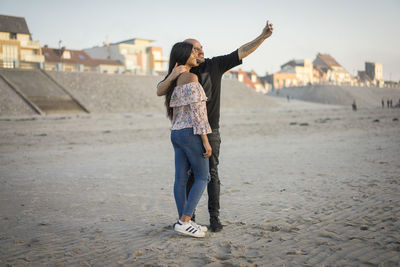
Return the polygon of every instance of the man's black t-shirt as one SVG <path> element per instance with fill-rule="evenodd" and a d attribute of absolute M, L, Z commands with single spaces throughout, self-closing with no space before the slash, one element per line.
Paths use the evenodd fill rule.
<path fill-rule="evenodd" d="M 207 108 L 208 120 L 212 129 L 219 129 L 220 107 L 221 85 L 221 80 L 224 73 L 230 69 L 241 64 L 242 64 L 242 60 L 239 60 L 238 49 L 230 54 L 222 56 L 214 57 L 210 59 L 205 59 L 205 61 L 197 67 L 192 68 L 191 72 L 196 74 L 198 77 L 200 82 L 203 87 L 207 97 L 208 97 L 207 104 Z"/>

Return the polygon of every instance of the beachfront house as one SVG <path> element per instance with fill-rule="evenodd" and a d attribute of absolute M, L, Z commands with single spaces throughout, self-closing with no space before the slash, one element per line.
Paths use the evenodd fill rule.
<path fill-rule="evenodd" d="M 20 68 L 29 69 L 38 68 L 44 63 L 44 56 L 42 55 L 39 41 L 33 41 L 31 33 L 29 31 L 25 18 L 4 15 L 0 15 L 0 68 Z"/>
<path fill-rule="evenodd" d="M 54 48 L 50 48 L 46 45 L 42 48 L 42 52 L 45 58 L 44 69 L 47 70 L 52 70 L 72 72 L 89 72 L 112 73 L 123 73 L 125 69 L 124 65 L 120 62 L 115 60 L 105 59 L 96 59 L 89 56 L 85 51 L 81 50 L 73 50 L 67 49 L 63 47 L 59 49 Z"/>
<path fill-rule="evenodd" d="M 296 74 L 296 73 L 275 72 L 275 73 L 268 75 L 266 75 L 264 79 L 271 85 L 273 90 L 279 90 L 283 88 L 290 87 L 294 87 L 298 86 L 298 80 Z"/>
<path fill-rule="evenodd" d="M 365 62 L 365 70 L 363 71 L 358 71 L 358 76 L 356 77 L 358 85 L 361 86 L 365 86 L 370 87 L 368 86 L 384 87 L 385 83 L 383 79 L 383 68 L 381 63 L 373 62 Z"/>
<path fill-rule="evenodd" d="M 383 76 L 383 67 L 381 63 L 375 62 L 365 62 L 365 72 L 372 81 L 372 82 L 375 86 L 382 87 L 383 87 L 384 83 Z"/>
<path fill-rule="evenodd" d="M 318 53 L 316 57 L 313 62 L 314 67 L 319 69 L 324 74 L 320 77 L 324 77 L 323 83 L 337 85 L 353 85 L 355 81 L 351 74 L 344 69 L 331 55 Z"/>
<path fill-rule="evenodd" d="M 225 73 L 223 77 L 226 78 L 231 79 L 235 79 L 242 83 L 246 85 L 257 92 L 263 93 L 267 93 L 267 91 L 263 84 L 260 80 L 257 74 L 253 71 L 247 72 L 240 69 L 238 70 L 231 70 Z"/>
<path fill-rule="evenodd" d="M 262 85 L 265 90 L 264 92 L 267 93 L 272 90 L 272 83 L 271 85 L 268 78 L 269 74 L 268 72 L 264 75 L 266 76 L 258 76 L 258 78 Z"/>
<path fill-rule="evenodd" d="M 298 86 L 303 86 L 307 85 L 312 84 L 314 83 L 313 68 L 313 64 L 310 59 L 306 59 L 296 60 L 294 59 L 286 63 L 281 66 L 281 71 L 279 72 L 286 73 L 292 73 L 296 75 L 297 85 Z"/>
<path fill-rule="evenodd" d="M 134 74 L 147 75 L 161 75 L 166 74 L 167 70 L 163 64 L 169 60 L 162 56 L 162 47 L 149 46 L 153 40 L 137 38 L 132 39 L 110 44 L 107 40 L 103 46 L 96 46 L 91 48 L 83 49 L 87 54 L 93 58 L 117 60 L 123 63 L 127 72 Z"/>

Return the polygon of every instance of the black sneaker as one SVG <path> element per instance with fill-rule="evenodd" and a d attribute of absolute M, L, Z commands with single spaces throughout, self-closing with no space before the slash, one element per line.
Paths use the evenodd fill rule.
<path fill-rule="evenodd" d="M 223 228 L 223 226 L 220 221 L 218 217 L 214 216 L 212 217 L 210 217 L 210 230 L 213 232 L 218 232 L 222 230 Z"/>

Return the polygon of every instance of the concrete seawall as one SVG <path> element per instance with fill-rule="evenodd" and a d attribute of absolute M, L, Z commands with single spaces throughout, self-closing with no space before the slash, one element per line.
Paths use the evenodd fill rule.
<path fill-rule="evenodd" d="M 11 87 L 2 79 L 0 79 L 0 116 L 7 116 L 30 115 L 35 115 L 36 113 Z"/>
<path fill-rule="evenodd" d="M 40 115 L 54 114 L 69 113 L 67 114 L 76 113 L 84 113 L 88 111 L 66 90 L 45 72 L 40 70 L 0 69 L 0 78 L 2 81 L 2 87 L 4 91 L 14 91 L 14 95 L 19 96 L 31 110 Z M 7 98 L 0 102 L 8 102 Z"/>
<path fill-rule="evenodd" d="M 44 74 L 48 75 L 38 75 L 33 71 L 6 70 L 19 87 L 25 88 L 24 91 L 33 96 L 38 95 L 54 97 L 58 96 L 62 94 L 57 86 L 57 84 L 71 94 L 85 108 L 91 113 L 154 113 L 165 112 L 164 103 L 164 97 L 156 97 L 156 85 L 164 77 L 156 76 L 143 76 L 89 73 L 65 72 L 49 71 Z M 259 109 L 267 107 L 276 106 L 275 102 L 267 97 L 253 91 L 238 81 L 232 80 L 223 80 L 222 85 L 222 91 L 221 108 L 227 110 L 232 110 L 238 107 L 250 109 Z M 36 114 L 16 93 L 11 90 L 4 81 L 0 80 L 0 91 L 1 95 L 0 106 L 0 116 L 23 116 Z M 69 112 L 62 112 L 58 112 L 64 114 Z"/>
<path fill-rule="evenodd" d="M 290 98 L 306 101 L 326 104 L 339 105 L 351 105 L 355 99 L 359 107 L 377 107 L 381 106 L 381 100 L 384 99 L 386 107 L 386 100 L 391 99 L 393 100 L 393 106 L 398 103 L 400 96 L 400 88 L 386 88 L 364 87 L 334 86 L 325 85 L 323 86 L 313 86 L 297 87 L 285 88 L 279 91 L 279 94 L 277 91 L 268 93 L 269 96 L 278 96 L 285 97 L 290 96 Z"/>

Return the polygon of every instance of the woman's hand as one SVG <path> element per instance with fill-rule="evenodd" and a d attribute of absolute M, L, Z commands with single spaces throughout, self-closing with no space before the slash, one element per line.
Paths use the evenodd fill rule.
<path fill-rule="evenodd" d="M 209 143 L 208 138 L 206 134 L 201 134 L 200 137 L 201 135 L 202 142 L 205 149 L 205 153 L 203 153 L 203 155 L 205 158 L 209 158 L 210 157 L 212 153 L 212 149 Z"/>
<path fill-rule="evenodd" d="M 207 158 L 211 157 L 212 151 L 212 149 L 208 141 L 207 142 L 203 142 L 203 145 L 206 151 L 207 152 L 203 153 L 203 155 L 206 159 Z"/>

